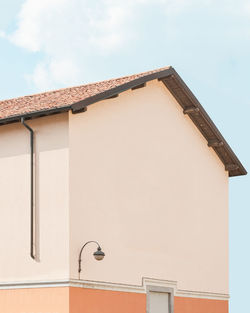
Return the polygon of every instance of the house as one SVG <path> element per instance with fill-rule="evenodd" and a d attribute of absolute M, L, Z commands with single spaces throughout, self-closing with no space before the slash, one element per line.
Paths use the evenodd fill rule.
<path fill-rule="evenodd" d="M 0 101 L 0 185 L 1 195 L 0 218 L 0 243 L 1 247 L 0 270 L 0 312 L 7 313 L 200 313 L 227 313 L 229 296 L 228 283 L 228 183 L 229 177 L 247 174 L 245 169 L 198 101 L 173 68 L 168 67 L 148 72 L 116 79 L 7 100 Z M 98 263 L 92 255 L 95 251 L 95 258 L 104 259 Z"/>

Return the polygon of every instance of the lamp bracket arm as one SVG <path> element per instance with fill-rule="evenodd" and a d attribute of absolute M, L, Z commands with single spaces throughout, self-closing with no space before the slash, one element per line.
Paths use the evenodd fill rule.
<path fill-rule="evenodd" d="M 84 248 L 87 244 L 92 243 L 96 243 L 99 249 L 100 247 L 100 246 L 98 242 L 96 241 L 89 241 L 85 243 L 82 247 L 79 254 L 79 259 L 78 260 L 80 263 L 81 259 L 81 255 Z"/>

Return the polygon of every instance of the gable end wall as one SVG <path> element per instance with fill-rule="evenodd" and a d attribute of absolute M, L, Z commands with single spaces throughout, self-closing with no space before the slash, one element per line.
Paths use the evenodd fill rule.
<path fill-rule="evenodd" d="M 103 262 L 96 262 L 90 255 L 96 247 L 90 246 L 84 250 L 82 279 L 140 285 L 143 277 L 178 281 L 178 289 L 228 293 L 228 176 L 224 166 L 188 117 L 184 115 L 179 105 L 161 82 L 154 81 L 147 84 L 145 88 L 124 92 L 117 98 L 102 101 L 88 107 L 88 111 L 80 114 L 69 114 L 70 232 L 70 278 L 77 278 L 77 261 L 80 245 L 89 240 L 98 240 L 107 254 Z"/>

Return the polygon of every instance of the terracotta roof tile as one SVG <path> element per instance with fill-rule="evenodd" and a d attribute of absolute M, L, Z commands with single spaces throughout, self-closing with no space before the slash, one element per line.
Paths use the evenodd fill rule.
<path fill-rule="evenodd" d="M 170 67 L 166 67 L 155 70 L 124 77 L 89 84 L 73 87 L 56 90 L 32 95 L 12 99 L 4 100 L 0 101 L 0 119 L 8 118 L 14 116 L 18 116 L 29 113 L 33 112 L 37 112 L 49 109 L 64 107 L 69 106 L 75 103 L 96 95 L 102 92 L 106 91 L 147 75 L 159 72 L 167 69 Z"/>

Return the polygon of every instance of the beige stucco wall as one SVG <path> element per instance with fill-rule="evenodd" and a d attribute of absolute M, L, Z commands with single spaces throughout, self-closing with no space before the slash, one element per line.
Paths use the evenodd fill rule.
<path fill-rule="evenodd" d="M 178 281 L 178 289 L 228 293 L 228 177 L 223 165 L 204 139 L 161 82 L 153 81 L 144 88 L 122 93 L 118 98 L 107 100 L 91 105 L 86 113 L 74 114 L 68 113 L 36 119 L 27 122 L 36 132 L 36 203 L 39 229 L 37 239 L 40 255 L 40 262 L 34 262 L 29 255 L 30 236 L 29 133 L 22 125 L 17 123 L 0 127 L 0 188 L 1 192 L 0 215 L 0 243 L 1 251 L 0 282 L 60 280 L 77 277 L 78 254 L 82 244 L 89 240 L 98 240 L 107 254 L 103 262 L 96 262 L 91 254 L 95 249 L 94 245 L 87 247 L 82 256 L 82 279 L 140 285 L 143 277 Z"/>
<path fill-rule="evenodd" d="M 69 277 L 69 257 L 68 240 L 69 234 L 68 213 L 68 113 L 41 118 L 26 122 L 35 130 L 36 146 L 36 206 L 38 214 L 37 222 L 38 226 L 36 244 L 40 253 L 40 262 L 34 262 L 29 255 L 30 251 L 30 158 L 29 151 L 30 139 L 28 130 L 19 123 L 12 124 L 0 127 L 0 188 L 1 192 L 0 209 L 0 247 L 1 251 L 0 262 L 0 282 L 61 279 Z"/>
<path fill-rule="evenodd" d="M 179 289 L 228 293 L 228 177 L 223 165 L 187 116 L 183 114 L 181 108 L 160 81 L 149 82 L 145 88 L 122 93 L 118 98 L 107 100 L 91 105 L 85 113 L 69 115 L 70 211 L 70 278 L 77 278 L 77 261 L 80 245 L 89 240 L 98 240 L 107 254 L 103 262 L 96 262 L 90 254 L 95 250 L 94 244 L 84 251 L 82 279 L 132 284 L 141 284 L 142 276 L 177 281 Z"/>

